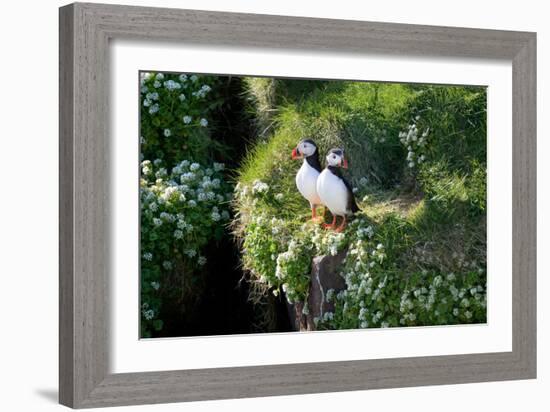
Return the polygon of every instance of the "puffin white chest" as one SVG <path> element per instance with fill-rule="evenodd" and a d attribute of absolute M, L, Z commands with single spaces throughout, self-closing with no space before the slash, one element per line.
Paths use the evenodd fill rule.
<path fill-rule="evenodd" d="M 344 216 L 348 213 L 348 191 L 346 186 L 342 179 L 337 176 L 327 169 L 324 169 L 319 176 L 317 183 L 317 191 L 322 203 L 330 210 L 333 215 Z"/>
<path fill-rule="evenodd" d="M 302 196 L 308 200 L 312 206 L 321 204 L 321 202 L 317 192 L 317 180 L 320 174 L 317 170 L 310 166 L 308 162 L 305 159 L 296 176 L 296 185 L 298 189 Z"/>

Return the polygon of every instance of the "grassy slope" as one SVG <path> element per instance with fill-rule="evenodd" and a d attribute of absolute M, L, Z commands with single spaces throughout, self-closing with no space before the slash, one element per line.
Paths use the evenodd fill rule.
<path fill-rule="evenodd" d="M 277 86 L 280 94 L 273 107 L 260 106 L 264 112 L 277 112 L 270 117 L 275 124 L 273 133 L 267 141 L 261 141 L 251 148 L 239 170 L 238 181 L 248 185 L 257 179 L 270 182 L 275 189 L 286 195 L 288 208 L 277 210 L 285 216 L 289 213 L 294 214 L 306 204 L 296 191 L 293 177 L 299 167 L 299 163 L 290 160 L 291 151 L 299 140 L 308 137 L 314 139 L 318 143 L 321 157 L 332 147 L 344 147 L 350 164 L 350 176 L 353 183 L 357 184 L 362 177 L 370 178 L 375 183 L 391 184 L 402 167 L 399 156 L 403 154 L 403 149 L 394 138 L 393 142 L 385 136 L 398 133 L 394 118 L 396 112 L 402 111 L 413 92 L 401 85 L 387 85 L 378 90 L 378 85 L 353 82 L 313 82 L 306 88 L 303 82 L 287 80 Z M 266 79 L 249 79 L 256 86 L 252 91 L 259 93 L 257 82 L 263 83 Z M 378 138 L 386 138 L 386 143 L 376 144 L 372 143 Z"/>
<path fill-rule="evenodd" d="M 375 240 L 385 245 L 386 257 L 382 274 L 397 273 L 401 284 L 407 283 L 407 278 L 420 273 L 485 273 L 485 152 L 484 93 L 480 90 L 350 82 L 305 82 L 290 80 L 247 79 L 258 118 L 263 119 L 262 131 L 270 130 L 250 150 L 238 173 L 238 182 L 247 187 L 259 180 L 269 185 L 269 193 L 256 200 L 242 198 L 236 201 L 241 235 L 247 236 L 246 228 L 252 216 L 259 214 L 280 218 L 288 224 L 287 240 L 301 236 L 302 224 L 309 215 L 308 205 L 295 189 L 294 176 L 300 164 L 290 160 L 290 152 L 299 140 L 308 137 L 317 141 L 322 157 L 331 147 L 343 147 L 350 162 L 349 178 L 358 190 L 357 196 L 362 210 L 359 217 L 377 228 Z M 406 166 L 407 149 L 399 140 L 398 135 L 417 114 L 421 118 L 415 121 L 419 127 L 430 128 L 431 142 L 425 152 L 429 160 L 410 171 Z M 356 240 L 354 227 L 345 231 L 351 245 Z M 247 257 L 248 267 L 254 272 L 255 257 Z M 283 194 L 284 202 L 277 201 L 273 196 Z M 254 249 L 250 246 L 245 255 Z M 355 325 L 342 322 L 351 328 Z"/>

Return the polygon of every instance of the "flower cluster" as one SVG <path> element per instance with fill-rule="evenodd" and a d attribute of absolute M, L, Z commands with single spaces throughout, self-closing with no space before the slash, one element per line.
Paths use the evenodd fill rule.
<path fill-rule="evenodd" d="M 319 225 L 312 222 L 300 223 L 290 219 L 273 217 L 269 214 L 262 211 L 266 206 L 275 212 L 280 209 L 281 203 L 286 196 L 260 179 L 256 179 L 248 184 L 239 183 L 235 188 L 235 199 L 241 206 L 247 204 L 248 215 L 243 208 L 240 217 L 241 222 L 246 221 L 242 235 L 243 241 L 243 267 L 254 275 L 253 279 L 266 286 L 277 296 L 281 290 L 289 303 L 306 302 L 309 285 L 312 260 L 314 256 L 326 254 L 335 255 L 344 250 L 346 246 L 346 236 L 342 233 L 324 230 Z"/>
<path fill-rule="evenodd" d="M 416 123 L 419 121 L 420 117 L 416 116 L 414 122 L 408 126 L 408 130 L 399 132 L 399 140 L 407 149 L 407 156 L 406 160 L 409 168 L 413 168 L 417 165 L 423 163 L 426 159 L 425 151 L 430 127 L 425 128 L 421 134 L 420 133 Z"/>
<path fill-rule="evenodd" d="M 263 193 L 265 193 L 268 189 L 269 191 L 269 186 L 265 183 L 259 180 L 255 180 L 252 186 L 252 191 L 254 194 Z"/>
<path fill-rule="evenodd" d="M 312 236 L 312 240 L 319 254 L 324 255 L 329 255 L 334 256 L 338 254 L 338 252 L 342 251 L 346 244 L 346 238 L 344 233 L 340 233 L 332 231 L 328 231 L 324 230 L 317 226 L 316 225 Z"/>
<path fill-rule="evenodd" d="M 302 239 L 294 239 L 289 242 L 287 250 L 277 256 L 276 263 L 276 269 L 275 276 L 281 282 L 281 286 L 286 298 L 289 303 L 300 302 L 305 302 L 309 286 L 310 274 L 311 269 L 312 247 L 311 243 L 302 241 Z"/>
<path fill-rule="evenodd" d="M 141 164 L 140 197 L 141 211 L 141 256 L 142 304 L 145 308 L 142 312 L 142 321 L 146 328 L 157 330 L 162 327 L 162 322 L 156 322 L 160 307 L 159 294 L 165 286 L 165 281 L 175 269 L 197 270 L 206 264 L 206 258 L 201 251 L 211 239 L 219 238 L 230 219 L 228 207 L 232 192 L 220 173 L 224 169 L 223 164 L 215 163 L 209 167 L 184 159 L 168 172 L 162 160 L 158 159 L 154 161 L 144 160 Z"/>
<path fill-rule="evenodd" d="M 141 151 L 144 155 L 143 159 L 159 158 L 171 165 L 185 158 L 192 158 L 205 162 L 209 161 L 206 148 L 210 146 L 217 149 L 218 145 L 212 144 L 210 133 L 211 123 L 211 113 L 224 102 L 219 93 L 215 92 L 220 80 L 216 77 L 180 74 L 158 73 L 143 72 L 141 76 L 140 85 L 141 107 L 141 132 L 142 140 Z"/>
<path fill-rule="evenodd" d="M 346 281 L 346 289 L 327 299 L 335 301 L 335 312 L 317 320 L 319 328 L 337 329 L 452 324 L 482 322 L 486 319 L 485 311 L 486 307 L 485 279 L 484 272 L 480 270 L 463 272 L 459 274 L 451 273 L 444 275 L 437 268 L 411 273 L 404 273 L 386 261 L 394 259 L 393 252 L 381 243 L 371 222 L 363 218 L 359 218 L 351 224 L 355 235 L 349 245 L 341 274 Z"/>

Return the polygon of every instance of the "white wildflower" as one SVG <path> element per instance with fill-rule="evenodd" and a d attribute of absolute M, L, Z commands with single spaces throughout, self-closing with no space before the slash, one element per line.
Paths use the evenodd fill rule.
<path fill-rule="evenodd" d="M 255 180 L 253 183 L 252 189 L 253 193 L 261 193 L 266 192 L 269 188 L 269 186 L 265 183 L 259 180 Z"/>
<path fill-rule="evenodd" d="M 146 320 L 152 320 L 154 318 L 155 314 L 154 310 L 150 309 L 148 310 L 143 312 L 143 315 Z"/>
<path fill-rule="evenodd" d="M 175 220 L 175 216 L 167 212 L 161 212 L 160 217 L 162 219 L 168 222 L 174 222 Z"/>
<path fill-rule="evenodd" d="M 153 104 L 149 109 L 149 113 L 151 114 L 154 114 L 158 112 L 159 111 L 159 107 L 158 103 Z"/>
<path fill-rule="evenodd" d="M 192 249 L 188 249 L 184 251 L 184 255 L 185 253 L 188 257 L 193 258 L 197 254 L 196 250 Z"/>
<path fill-rule="evenodd" d="M 169 90 L 171 91 L 176 90 L 181 88 L 181 85 L 173 80 L 172 81 L 171 79 L 165 82 L 164 83 L 164 87 Z"/>

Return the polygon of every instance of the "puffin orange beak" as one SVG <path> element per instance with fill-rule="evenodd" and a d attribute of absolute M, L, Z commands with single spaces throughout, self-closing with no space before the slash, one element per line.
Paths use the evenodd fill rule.
<path fill-rule="evenodd" d="M 301 156 L 298 151 L 297 148 L 294 148 L 292 151 L 292 159 L 301 159 Z"/>
<path fill-rule="evenodd" d="M 348 167 L 348 163 L 346 158 L 343 159 L 342 167 L 345 169 L 349 168 Z"/>

